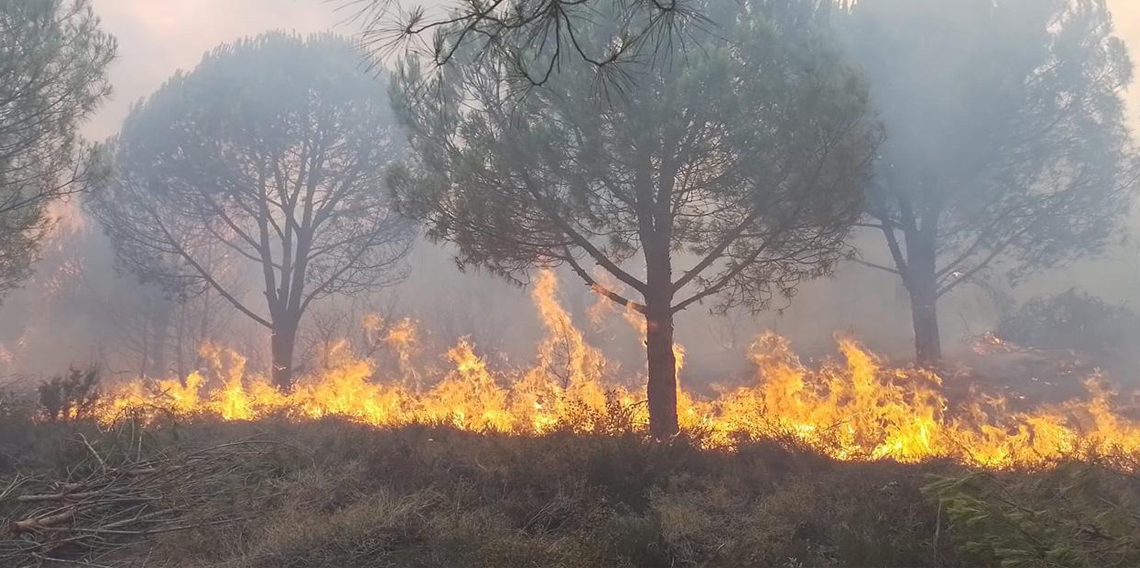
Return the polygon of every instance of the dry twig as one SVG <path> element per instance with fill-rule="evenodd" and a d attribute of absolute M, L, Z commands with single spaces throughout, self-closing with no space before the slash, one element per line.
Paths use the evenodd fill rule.
<path fill-rule="evenodd" d="M 18 476 L 5 483 L 0 479 L 0 548 L 0 565 L 36 567 L 61 563 L 101 567 L 106 559 L 157 534 L 198 529 L 242 520 L 241 495 L 253 493 L 246 483 L 255 477 L 244 474 L 268 452 L 280 445 L 254 440 L 230 442 L 202 449 L 161 451 L 148 457 L 135 449 L 136 441 L 132 439 L 123 452 L 99 452 L 96 445 L 81 435 L 74 441 L 87 454 L 63 480 Z"/>

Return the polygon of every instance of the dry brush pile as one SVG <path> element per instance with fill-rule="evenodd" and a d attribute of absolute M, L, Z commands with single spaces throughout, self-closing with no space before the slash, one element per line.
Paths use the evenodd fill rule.
<path fill-rule="evenodd" d="M 262 440 L 236 440 L 210 445 L 190 444 L 162 447 L 134 424 L 127 423 L 108 432 L 85 432 L 73 425 L 61 441 L 59 461 L 51 468 L 25 473 L 18 469 L 0 478 L 0 518 L 4 519 L 0 541 L 0 566 L 28 567 L 58 564 L 100 566 L 161 535 L 232 524 L 250 515 L 249 500 L 265 497 L 262 488 L 267 480 L 266 463 L 270 456 L 289 449 L 281 444 Z"/>

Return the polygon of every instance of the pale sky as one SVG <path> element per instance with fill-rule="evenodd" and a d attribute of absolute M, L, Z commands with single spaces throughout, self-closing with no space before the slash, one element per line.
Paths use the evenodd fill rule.
<path fill-rule="evenodd" d="M 193 68 L 205 53 L 219 44 L 266 31 L 279 29 L 308 33 L 330 29 L 349 35 L 356 31 L 355 26 L 348 22 L 351 11 L 345 7 L 347 0 L 94 0 L 95 10 L 103 20 L 104 28 L 118 38 L 121 54 L 110 72 L 115 91 L 114 97 L 84 129 L 88 137 L 99 140 L 115 133 L 132 103 L 154 91 L 176 70 Z M 1107 0 L 1113 12 L 1119 36 L 1124 38 L 1140 68 L 1140 0 Z M 1129 118 L 1135 132 L 1140 132 L 1140 84 L 1131 89 Z"/>
<path fill-rule="evenodd" d="M 335 28 L 350 36 L 355 30 L 345 22 L 352 13 L 340 8 L 346 3 L 336 0 L 93 0 L 94 9 L 102 20 L 104 29 L 118 38 L 120 55 L 109 73 L 115 94 L 85 129 L 90 138 L 99 140 L 116 133 L 131 104 L 153 92 L 178 69 L 190 69 L 197 65 L 203 54 L 220 44 L 271 30 L 284 30 L 309 33 Z"/>

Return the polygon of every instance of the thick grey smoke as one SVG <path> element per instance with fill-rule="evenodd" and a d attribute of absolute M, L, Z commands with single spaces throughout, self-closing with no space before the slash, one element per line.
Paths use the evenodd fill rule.
<path fill-rule="evenodd" d="M 65 220 L 25 288 L 8 297 L 0 309 L 0 374 L 16 373 L 38 377 L 60 372 L 72 364 L 98 363 L 112 371 L 131 376 L 145 367 L 145 351 L 154 349 L 153 318 L 179 318 L 178 314 L 163 315 L 163 294 L 114 271 L 107 241 L 73 201 L 58 208 Z M 324 0 L 95 0 L 106 30 L 119 38 L 120 58 L 111 69 L 114 97 L 85 128 L 85 136 L 98 141 L 115 133 L 132 103 L 156 90 L 175 70 L 192 68 L 206 51 L 219 44 L 275 28 L 306 33 L 329 29 L 348 35 L 356 30 L 347 12 Z M 677 340 L 687 348 L 686 380 L 710 384 L 747 369 L 744 353 L 754 333 L 768 328 L 790 337 L 798 350 L 812 357 L 832 352 L 834 332 L 850 333 L 886 355 L 907 359 L 912 350 L 908 299 L 896 278 L 846 263 L 830 278 L 804 284 L 786 310 L 714 316 L 698 305 L 680 315 Z M 526 292 L 487 274 L 457 271 L 447 248 L 420 242 L 411 256 L 411 276 L 399 287 L 359 305 L 331 305 L 319 323 L 348 332 L 353 318 L 368 310 L 389 316 L 417 318 L 440 345 L 468 335 L 487 353 L 504 353 L 513 361 L 527 358 L 540 328 Z M 990 290 L 973 287 L 954 294 L 942 307 L 943 334 L 949 352 L 963 349 L 963 339 L 991 330 L 1001 305 L 1080 286 L 1111 302 L 1126 302 L 1140 309 L 1140 247 L 1132 240 L 1113 245 L 1106 256 L 1036 276 L 1013 289 Z M 595 329 L 586 314 L 595 301 L 572 273 L 562 274 L 562 295 L 592 339 L 634 369 L 644 365 L 636 332 L 619 317 Z M 217 335 L 257 359 L 266 356 L 267 346 L 259 331 L 215 304 L 208 324 Z M 1126 40 L 1135 60 L 1140 60 L 1140 4 L 1134 0 L 1109 0 L 1119 35 Z M 191 354 L 204 320 L 185 316 L 181 350 Z M 1129 115 L 1134 132 L 1140 132 L 1140 86 L 1131 87 Z M 869 237 L 857 243 L 876 250 L 882 243 Z M 1134 213 L 1129 224 L 1135 236 L 1140 225 L 1140 213 Z"/>

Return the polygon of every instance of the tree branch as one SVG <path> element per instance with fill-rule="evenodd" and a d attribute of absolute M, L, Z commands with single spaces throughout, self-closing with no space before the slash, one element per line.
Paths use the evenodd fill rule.
<path fill-rule="evenodd" d="M 574 258 L 569 251 L 566 251 L 566 259 L 568 263 L 573 269 L 593 291 L 607 298 L 624 307 L 632 309 L 643 314 L 647 314 L 647 307 L 643 304 L 631 301 L 617 293 L 612 291 L 598 283 Z"/>

